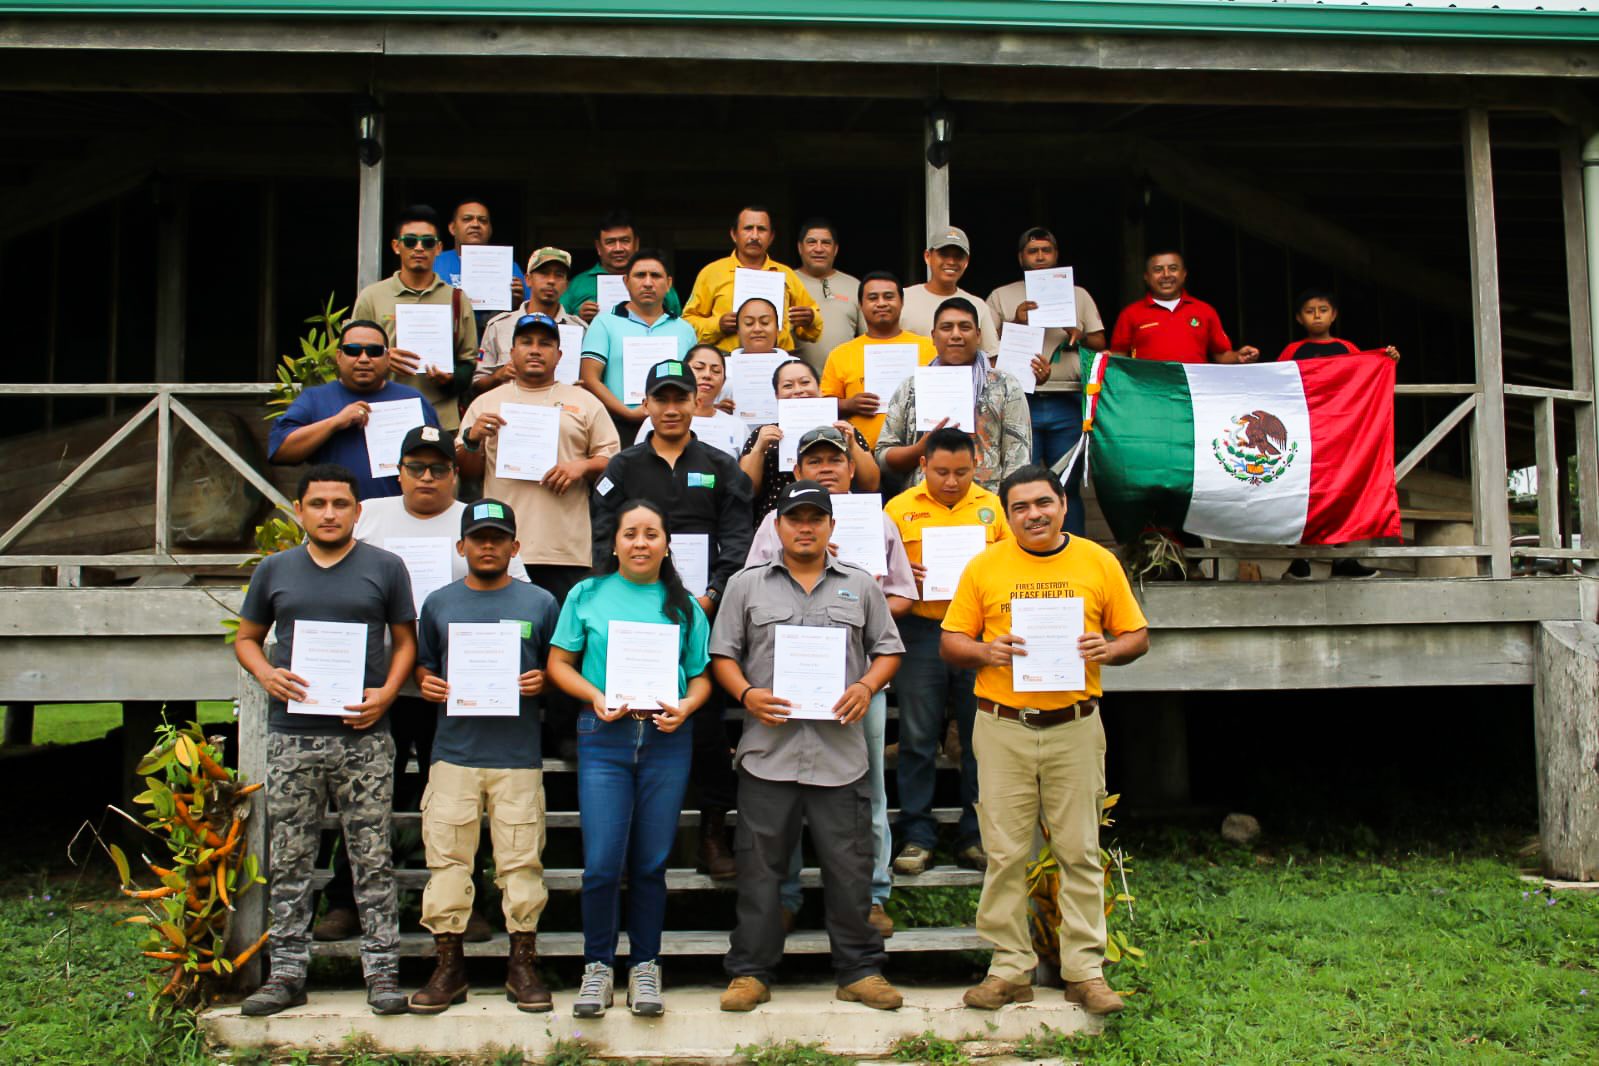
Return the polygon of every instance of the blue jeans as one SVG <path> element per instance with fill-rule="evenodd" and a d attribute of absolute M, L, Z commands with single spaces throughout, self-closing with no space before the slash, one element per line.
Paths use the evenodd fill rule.
<path fill-rule="evenodd" d="M 972 749 L 972 731 L 976 712 L 975 671 L 951 667 L 938 656 L 941 628 L 938 622 L 911 613 L 898 619 L 905 652 L 893 682 L 899 705 L 899 751 L 897 773 L 900 813 L 897 823 L 902 842 L 932 849 L 937 841 L 937 823 L 931 813 L 935 789 L 936 755 L 947 713 L 956 719 L 962 747 L 960 790 L 962 804 L 956 835 L 957 849 L 981 840 L 974 806 L 978 796 L 976 759 Z"/>
<path fill-rule="evenodd" d="M 630 940 L 630 961 L 635 964 L 658 958 L 666 903 L 666 865 L 675 845 L 677 826 L 691 765 L 692 737 L 687 725 L 670 734 L 660 732 L 652 721 L 627 718 L 606 724 L 589 708 L 584 708 L 577 719 L 578 791 L 584 858 L 581 898 L 585 961 L 614 965 L 621 923 L 620 888 L 625 870 L 629 886 L 626 927 Z"/>
<path fill-rule="evenodd" d="M 1029 396 L 1033 431 L 1033 462 L 1052 465 L 1070 451 L 1082 436 L 1082 399 L 1080 393 L 1040 393 Z M 1066 532 L 1076 535 L 1084 535 L 1085 521 L 1081 492 L 1083 462 L 1079 459 L 1072 476 L 1066 483 L 1068 509 L 1065 522 Z"/>
<path fill-rule="evenodd" d="M 873 904 L 885 904 L 892 890 L 891 847 L 884 767 L 884 752 L 887 715 L 886 694 L 880 691 L 872 699 L 862 723 L 868 750 L 868 780 L 872 790 L 871 797 L 874 837 L 871 889 Z M 781 906 L 796 914 L 803 902 L 800 880 L 803 863 L 802 848 L 797 842 L 790 860 L 788 873 L 780 888 Z"/>

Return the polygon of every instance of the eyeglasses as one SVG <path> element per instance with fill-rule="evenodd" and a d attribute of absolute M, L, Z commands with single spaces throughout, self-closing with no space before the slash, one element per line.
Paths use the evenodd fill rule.
<path fill-rule="evenodd" d="M 403 234 L 397 238 L 398 242 L 407 249 L 414 249 L 418 247 L 425 249 L 432 249 L 440 243 L 440 237 L 433 235 Z"/>
<path fill-rule="evenodd" d="M 386 353 L 387 349 L 385 345 L 374 343 L 360 343 L 350 342 L 339 345 L 339 351 L 346 356 L 358 360 L 364 355 L 374 361 L 383 357 Z"/>
<path fill-rule="evenodd" d="M 441 479 L 452 473 L 453 465 L 447 462 L 431 463 L 425 463 L 413 461 L 403 461 L 399 466 L 412 476 L 419 478 L 426 472 L 436 479 Z"/>

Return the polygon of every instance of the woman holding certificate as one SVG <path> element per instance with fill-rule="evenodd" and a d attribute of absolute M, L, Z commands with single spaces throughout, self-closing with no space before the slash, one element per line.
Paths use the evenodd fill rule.
<path fill-rule="evenodd" d="M 691 730 L 680 728 L 710 695 L 708 647 L 709 626 L 704 613 L 684 587 L 669 555 L 670 532 L 665 514 L 652 502 L 632 499 L 620 508 L 611 555 L 599 575 L 577 584 L 565 602 L 552 642 L 548 666 L 549 680 L 572 697 L 588 704 L 578 719 L 578 787 L 584 850 L 584 872 L 581 903 L 585 940 L 585 972 L 573 1011 L 579 1017 L 600 1017 L 611 1004 L 620 912 L 618 900 L 624 872 L 629 885 L 626 926 L 630 941 L 628 1004 L 634 1014 L 654 1016 L 664 1013 L 658 958 L 666 901 L 665 868 L 674 843 L 692 758 Z"/>

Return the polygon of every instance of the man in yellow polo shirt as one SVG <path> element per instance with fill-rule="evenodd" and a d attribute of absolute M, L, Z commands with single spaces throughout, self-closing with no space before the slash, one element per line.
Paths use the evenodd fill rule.
<path fill-rule="evenodd" d="M 951 426 L 931 431 L 921 465 L 923 481 L 890 500 L 884 511 L 896 525 L 918 581 L 918 598 L 897 622 L 906 651 L 894 683 L 899 709 L 899 751 L 897 774 L 900 813 L 896 826 L 901 845 L 892 867 L 901 875 L 921 875 L 932 860 L 939 827 L 932 814 L 937 748 L 947 716 L 955 719 L 961 743 L 961 814 L 956 828 L 954 852 L 957 864 L 981 871 L 987 867 L 975 811 L 978 794 L 978 768 L 972 749 L 972 732 L 976 709 L 974 670 L 950 666 L 939 655 L 942 621 L 960 571 L 947 564 L 952 542 L 962 546 L 955 555 L 970 558 L 1008 535 L 998 497 L 974 482 L 976 469 L 975 448 L 971 436 Z M 928 573 L 927 562 L 934 562 L 933 574 Z"/>
<path fill-rule="evenodd" d="M 887 403 L 895 390 L 892 386 L 882 395 L 867 391 L 866 357 L 868 346 L 895 345 L 915 346 L 918 366 L 927 366 L 937 357 L 937 351 L 930 338 L 902 329 L 903 288 L 895 275 L 887 271 L 875 271 L 862 278 L 859 290 L 859 301 L 867 332 L 834 348 L 828 356 L 821 376 L 821 395 L 840 398 L 839 413 L 853 423 L 874 449 L 885 418 Z"/>
<path fill-rule="evenodd" d="M 768 250 L 775 236 L 769 210 L 761 206 L 747 206 L 739 212 L 734 227 L 729 231 L 734 247 L 733 254 L 710 263 L 701 269 L 680 317 L 696 330 L 699 340 L 729 353 L 738 347 L 737 307 L 733 305 L 737 269 L 779 272 L 784 276 L 785 302 L 776 348 L 793 353 L 796 339 L 815 342 L 822 334 L 822 316 L 816 302 L 792 269 L 768 257 Z"/>
<path fill-rule="evenodd" d="M 1095 543 L 1063 532 L 1066 509 L 1063 485 L 1049 468 L 1030 464 L 1006 476 L 999 489 L 1012 537 L 986 550 L 966 566 L 944 619 L 941 654 L 953 666 L 976 669 L 977 716 L 973 736 L 982 802 L 979 818 L 988 862 L 976 923 L 979 934 L 995 946 L 986 978 L 965 993 L 966 1005 L 986 1010 L 1033 999 L 1030 977 L 1037 963 L 1028 927 L 1026 867 L 1033 854 L 1034 829 L 1042 815 L 1060 871 L 1060 952 L 1066 999 L 1097 1015 L 1121 1010 L 1124 1002 L 1102 979 L 1106 933 L 1098 839 L 1100 806 L 1105 794 L 1105 737 L 1099 712 L 1101 666 L 1128 664 L 1148 652 L 1148 625 L 1116 557 Z M 1050 601 L 1081 600 L 1083 631 L 1076 641 L 1084 680 L 1081 690 L 1041 691 L 1062 665 L 1060 654 L 1031 656 L 1025 639 L 1011 632 L 1016 604 L 1035 600 L 1034 610 L 1055 607 Z"/>

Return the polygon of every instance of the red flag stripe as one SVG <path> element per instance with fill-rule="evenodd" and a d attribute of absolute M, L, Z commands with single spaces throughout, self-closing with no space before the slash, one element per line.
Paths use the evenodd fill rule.
<path fill-rule="evenodd" d="M 1382 351 L 1298 361 L 1310 416 L 1312 435 L 1312 466 L 1306 519 L 1301 544 L 1340 544 L 1370 538 L 1400 536 L 1401 526 L 1394 472 L 1393 396 L 1396 365 Z"/>

